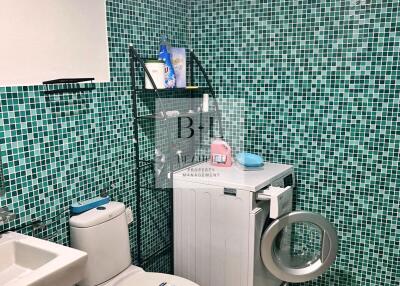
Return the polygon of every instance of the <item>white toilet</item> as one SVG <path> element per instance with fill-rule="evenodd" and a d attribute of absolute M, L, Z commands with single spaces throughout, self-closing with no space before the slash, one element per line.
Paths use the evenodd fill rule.
<path fill-rule="evenodd" d="M 84 251 L 88 254 L 88 261 L 86 267 L 84 278 L 78 285 L 81 286 L 93 286 L 97 285 L 106 286 L 195 286 L 199 285 L 180 277 L 166 274 L 145 272 L 141 268 L 131 265 L 130 247 L 128 229 L 125 212 L 125 205 L 117 202 L 110 202 L 110 203 L 96 209 L 91 210 L 76 216 L 71 217 L 70 221 L 71 239 L 71 247 Z"/>

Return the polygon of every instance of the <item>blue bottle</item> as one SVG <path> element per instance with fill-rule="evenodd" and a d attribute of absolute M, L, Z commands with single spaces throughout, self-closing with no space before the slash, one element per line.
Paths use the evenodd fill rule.
<path fill-rule="evenodd" d="M 170 47 L 167 36 L 163 35 L 161 39 L 160 47 L 159 60 L 160 60 L 164 61 L 165 69 L 165 87 L 168 88 L 174 88 L 176 84 L 176 79 L 174 69 L 172 64 L 171 57 L 169 51 L 169 47 Z"/>

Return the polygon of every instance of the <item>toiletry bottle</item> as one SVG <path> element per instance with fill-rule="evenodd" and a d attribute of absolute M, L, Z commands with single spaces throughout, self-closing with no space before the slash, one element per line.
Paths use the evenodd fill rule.
<path fill-rule="evenodd" d="M 168 88 L 174 88 L 176 83 L 176 79 L 174 70 L 173 65 L 171 60 L 171 56 L 169 52 L 170 45 L 169 44 L 167 36 L 163 35 L 161 39 L 160 48 L 159 60 L 163 60 L 165 67 L 165 87 Z"/>
<path fill-rule="evenodd" d="M 215 166 L 224 167 L 228 167 L 232 166 L 232 152 L 231 148 L 225 141 L 220 138 L 217 138 L 213 140 L 213 141 L 210 148 L 211 150 L 211 164 Z"/>
<path fill-rule="evenodd" d="M 205 94 L 207 93 L 203 94 L 202 110 L 204 112 L 209 112 L 209 94 Z"/>

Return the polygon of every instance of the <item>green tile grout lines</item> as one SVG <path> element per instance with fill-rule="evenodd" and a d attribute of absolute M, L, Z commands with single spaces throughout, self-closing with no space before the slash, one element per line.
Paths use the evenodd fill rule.
<path fill-rule="evenodd" d="M 298 185 L 295 196 L 296 208 L 321 213 L 334 223 L 339 233 L 340 245 L 338 258 L 332 268 L 321 277 L 303 285 L 397 285 L 400 280 L 400 271 L 397 265 L 399 254 L 398 240 L 400 239 L 398 213 L 400 177 L 399 172 L 400 127 L 397 121 L 400 117 L 399 86 L 400 6 L 399 0 L 381 1 L 297 1 L 293 0 L 251 1 L 191 1 L 191 46 L 207 64 L 225 113 L 228 138 L 241 138 L 238 147 L 261 154 L 269 161 L 295 165 Z M 236 125 L 245 113 L 245 127 Z"/>
<path fill-rule="evenodd" d="M 48 228 L 36 235 L 49 238 L 58 243 L 69 245 L 68 212 L 63 213 L 73 201 L 87 199 L 100 194 L 101 190 L 115 183 L 115 188 L 108 189 L 112 198 L 131 206 L 135 206 L 134 173 L 134 164 L 131 91 L 129 69 L 128 45 L 132 43 L 137 46 L 142 55 L 152 57 L 157 55 L 160 35 L 165 32 L 169 23 L 175 27 L 170 36 L 174 44 L 187 47 L 188 38 L 187 23 L 187 6 L 171 0 L 161 2 L 149 0 L 143 1 L 114 0 L 107 2 L 107 12 L 111 73 L 111 82 L 95 84 L 96 89 L 80 94 L 86 103 L 81 111 L 67 109 L 59 102 L 66 99 L 73 104 L 76 99 L 73 94 L 64 94 L 65 98 L 54 97 L 55 104 L 50 106 L 43 93 L 45 88 L 41 86 L 0 87 L 0 139 L 7 195 L 0 198 L 0 206 L 7 206 L 18 215 L 14 222 L 0 227 L 0 231 L 10 228 L 18 227 L 38 218 L 47 220 Z M 150 249 L 161 242 L 150 222 L 143 226 L 144 244 Z M 146 267 L 150 270 L 159 271 L 170 271 L 167 258 L 161 257 Z M 131 225 L 130 230 L 131 246 L 136 253 L 134 234 L 135 225 Z M 21 231 L 32 235 L 31 226 Z M 65 114 L 56 113 L 60 108 Z M 142 152 L 150 152 L 150 146 Z"/>
<path fill-rule="evenodd" d="M 7 194 L 0 198 L 0 206 L 7 206 L 19 215 L 16 221 L 0 228 L 19 226 L 36 218 L 48 218 L 49 228 L 39 235 L 68 245 L 68 216 L 62 213 L 54 221 L 50 220 L 74 201 L 92 197 L 115 181 L 115 188 L 110 190 L 113 199 L 135 206 L 133 171 L 134 162 L 128 46 L 132 42 L 144 56 L 154 57 L 157 53 L 159 36 L 167 31 L 168 24 L 175 28 L 170 37 L 176 45 L 193 48 L 212 77 L 224 114 L 227 139 L 233 143 L 235 150 L 244 149 L 263 154 L 268 161 L 295 164 L 298 183 L 295 202 L 296 208 L 322 213 L 336 225 L 341 240 L 338 258 L 331 270 L 320 278 L 303 285 L 395 285 L 400 279 L 400 272 L 396 263 L 399 256 L 398 208 L 400 131 L 399 126 L 399 42 L 400 4 L 398 0 L 378 1 L 331 0 L 325 1 L 298 0 L 268 1 L 254 0 L 215 1 L 155 1 L 108 0 L 107 5 L 108 28 L 110 45 L 111 83 L 96 84 L 96 89 L 83 95 L 87 102 L 84 113 L 57 117 L 44 99 L 42 86 L 0 88 L 0 139 Z M 156 233 L 149 222 L 142 231 L 149 249 L 159 244 Z M 162 257 L 147 268 L 156 271 L 168 271 L 168 258 Z M 152 155 L 152 141 L 143 148 L 143 156 Z M 131 243 L 135 252 L 134 225 L 130 229 Z M 32 233 L 29 227 L 24 233 Z"/>

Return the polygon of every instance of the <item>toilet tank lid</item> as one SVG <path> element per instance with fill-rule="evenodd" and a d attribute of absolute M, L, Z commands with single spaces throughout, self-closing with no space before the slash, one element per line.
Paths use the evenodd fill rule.
<path fill-rule="evenodd" d="M 90 210 L 81 214 L 71 217 L 69 221 L 71 227 L 82 228 L 86 228 L 98 225 L 110 220 L 120 215 L 125 212 L 125 206 L 123 203 L 115 202 L 112 202 Z"/>

